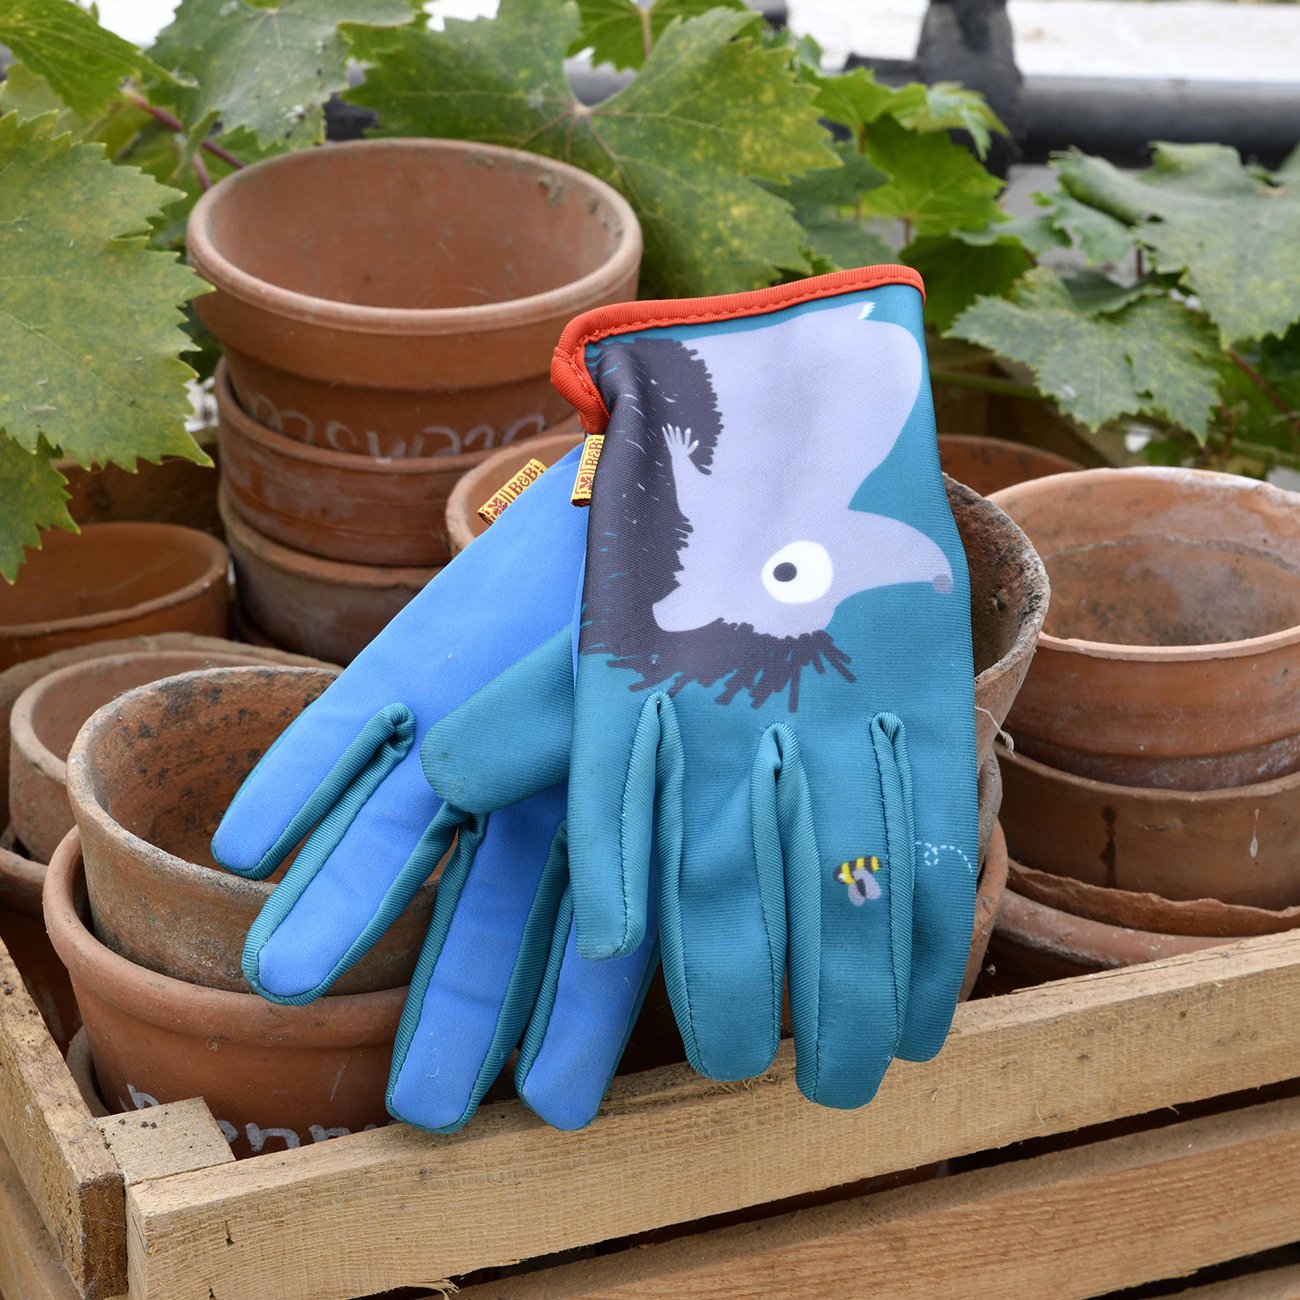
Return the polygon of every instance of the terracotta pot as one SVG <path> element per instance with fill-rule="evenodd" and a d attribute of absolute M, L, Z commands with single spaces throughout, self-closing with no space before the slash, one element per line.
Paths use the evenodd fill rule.
<path fill-rule="evenodd" d="M 1151 893 L 1134 892 L 1088 884 L 1013 862 L 1010 874 L 1011 887 L 1019 894 L 1031 900 L 1086 919 L 1160 934 L 1210 937 L 1226 943 L 1236 938 L 1283 932 L 1300 926 L 1300 905 L 1278 910 L 1224 903 L 1216 899 L 1171 900 Z"/>
<path fill-rule="evenodd" d="M 66 758 L 78 731 L 90 714 L 119 695 L 139 685 L 184 672 L 219 666 L 274 663 L 322 666 L 317 660 L 215 640 L 212 648 L 169 650 L 99 657 L 58 669 L 35 682 L 19 696 L 10 717 L 10 802 L 15 833 L 35 857 L 46 862 L 74 822 L 66 791 Z"/>
<path fill-rule="evenodd" d="M 542 430 L 567 415 L 567 405 L 549 385 L 550 356 L 565 323 L 590 307 L 634 298 L 642 240 L 633 210 L 612 187 L 565 163 L 493 145 L 434 139 L 388 139 L 346 143 L 288 154 L 245 168 L 218 183 L 193 209 L 186 232 L 190 262 L 218 291 L 194 301 L 198 315 L 223 345 L 240 405 L 257 421 L 298 441 L 354 454 L 421 457 L 482 451 Z"/>
<path fill-rule="evenodd" d="M 201 465 L 182 458 L 168 456 L 156 465 L 140 459 L 133 471 L 113 464 L 82 467 L 67 458 L 55 462 L 67 481 L 69 514 L 80 524 L 111 521 L 168 523 L 189 526 L 218 537 L 222 536 L 216 505 L 218 477 L 217 464 Z M 194 433 L 194 438 L 215 463 L 219 457 L 215 428 L 204 428 Z"/>
<path fill-rule="evenodd" d="M 81 837 L 96 935 L 116 953 L 151 970 L 215 989 L 247 990 L 240 963 L 245 936 L 272 890 L 274 881 L 248 881 L 216 867 L 209 839 L 242 780 L 283 729 L 335 678 L 331 671 L 305 668 L 231 667 L 189 673 L 138 687 L 99 709 L 80 730 L 67 763 L 68 792 Z M 408 982 L 429 923 L 435 886 L 428 882 L 376 947 L 335 985 L 339 994 L 388 988 Z"/>
<path fill-rule="evenodd" d="M 1300 769 L 1300 502 L 1300 496 L 1237 476 L 1190 470 L 1143 468 L 1055 476 L 1001 491 L 994 498 L 1021 524 L 1045 559 L 1054 597 L 1034 664 L 1007 725 L 1022 752 L 1064 771 L 1119 784 L 1185 789 L 1212 789 L 1265 781 Z"/>
<path fill-rule="evenodd" d="M 970 998 L 983 967 L 997 918 L 1008 883 L 1009 861 L 1006 842 L 1000 823 L 995 823 L 984 857 L 977 888 L 972 938 L 960 998 L 964 1001 Z"/>
<path fill-rule="evenodd" d="M 1101 923 L 1030 900 L 1009 887 L 1004 893 L 989 948 L 990 991 L 1004 992 L 1029 985 L 1158 960 L 1223 944 L 1223 938 L 1170 935 Z"/>
<path fill-rule="evenodd" d="M 1208 899 L 1273 909 L 1300 904 L 1300 772 L 1269 782 L 1214 791 L 1188 791 L 1115 785 L 1061 772 L 1024 755 L 998 748 L 1005 790 L 1002 816 L 1013 858 L 1047 871 L 1094 885 L 1157 894 L 1169 899 Z"/>
<path fill-rule="evenodd" d="M 217 636 L 225 632 L 228 553 L 219 541 L 201 532 L 173 525 L 145 523 L 87 524 L 79 535 L 52 529 L 42 535 L 42 549 L 30 553 L 14 585 L 0 584 L 0 668 L 88 642 L 132 635 L 177 631 Z"/>
<path fill-rule="evenodd" d="M 42 677 L 66 666 L 95 658 L 134 653 L 186 650 L 221 652 L 230 648 L 231 643 L 221 638 L 196 636 L 190 633 L 163 633 L 154 635 L 90 642 L 37 659 L 27 660 L 0 673 L 0 823 L 8 823 L 8 805 L 10 737 L 10 717 L 15 703 L 24 690 Z M 301 661 L 304 667 L 320 662 L 304 657 Z"/>
<path fill-rule="evenodd" d="M 83 1016 L 102 1096 L 110 1110 L 126 1110 L 203 1095 L 237 1155 L 281 1150 L 387 1122 L 384 1097 L 393 1043 L 407 989 L 399 988 L 326 999 L 302 1008 L 274 1005 L 251 993 L 220 991 L 172 979 L 125 960 L 98 941 L 86 925 L 78 900 L 84 885 L 78 833 L 73 830 L 53 857 L 47 875 L 43 906 L 51 939 L 69 973 Z"/>
<path fill-rule="evenodd" d="M 111 1114 L 100 1093 L 98 1082 L 95 1076 L 89 1038 L 83 1025 L 68 1043 L 65 1054 L 65 1063 L 90 1114 L 98 1119 Z"/>
<path fill-rule="evenodd" d="M 42 916 L 41 899 L 46 872 L 46 865 L 32 861 L 7 847 L 0 847 L 0 938 L 15 964 L 51 1035 L 62 1051 L 80 1025 L 80 1016 L 67 973 L 49 941 Z"/>
<path fill-rule="evenodd" d="M 1000 438 L 957 434 L 940 434 L 938 440 L 941 467 L 946 474 L 983 496 L 1022 482 L 1061 473 L 1081 470 L 1082 466 L 1066 457 L 1029 445 Z"/>
<path fill-rule="evenodd" d="M 223 467 L 222 480 L 228 503 L 244 521 L 268 538 L 308 554 L 366 565 L 427 566 L 445 564 L 451 556 L 442 523 L 447 497 L 459 477 L 491 453 L 478 451 L 456 456 L 378 458 L 318 448 L 265 428 L 245 414 L 234 398 L 224 361 L 218 368 L 215 382 Z M 566 424 L 578 428 L 576 414 Z"/>
<path fill-rule="evenodd" d="M 948 496 L 968 558 L 971 586 L 978 758 L 982 766 L 992 752 L 994 739 L 1027 672 L 1048 602 L 1048 584 L 1042 564 L 1021 531 L 996 507 L 961 484 L 947 480 Z M 579 434 L 537 440 L 524 447 L 506 447 L 465 476 L 453 491 L 447 505 L 447 529 L 453 552 L 460 551 L 487 528 L 476 509 L 533 457 L 551 466 L 582 439 Z"/>
<path fill-rule="evenodd" d="M 228 541 L 235 563 L 237 601 L 247 622 L 275 642 L 335 663 L 348 664 L 439 571 L 435 568 L 365 566 L 320 558 L 281 545 L 252 528 L 233 511 L 223 486 L 220 503 Z"/>

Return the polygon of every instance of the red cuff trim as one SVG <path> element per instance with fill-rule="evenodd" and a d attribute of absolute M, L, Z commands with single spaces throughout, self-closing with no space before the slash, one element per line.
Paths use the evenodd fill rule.
<path fill-rule="evenodd" d="M 782 285 L 734 294 L 694 298 L 638 301 L 601 306 L 576 317 L 566 327 L 555 350 L 550 375 L 555 389 L 577 409 L 586 433 L 603 433 L 610 414 L 586 367 L 586 349 L 589 344 L 613 334 L 674 325 L 692 324 L 764 314 L 815 300 L 895 284 L 911 286 L 924 296 L 923 278 L 913 269 L 902 265 L 881 265 L 829 273 Z"/>

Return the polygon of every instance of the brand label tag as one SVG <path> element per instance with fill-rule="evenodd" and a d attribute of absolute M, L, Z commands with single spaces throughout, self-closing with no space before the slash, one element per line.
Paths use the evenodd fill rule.
<path fill-rule="evenodd" d="M 575 480 L 571 501 L 574 506 L 589 506 L 592 499 L 595 473 L 604 443 L 605 434 L 590 434 L 585 440 Z"/>
<path fill-rule="evenodd" d="M 490 525 L 503 513 L 505 509 L 545 472 L 547 466 L 535 458 L 529 460 L 523 467 L 494 493 L 477 511 L 479 517 Z"/>

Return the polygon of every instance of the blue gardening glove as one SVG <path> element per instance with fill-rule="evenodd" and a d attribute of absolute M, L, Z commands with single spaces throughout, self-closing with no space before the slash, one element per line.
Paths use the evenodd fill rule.
<path fill-rule="evenodd" d="M 569 505 L 574 457 L 535 482 L 484 538 L 448 565 L 283 734 L 244 782 L 214 835 L 213 853 L 226 868 L 257 880 L 273 873 L 306 834 L 306 842 L 248 935 L 242 966 L 252 987 L 274 1002 L 310 1003 L 365 954 L 420 887 L 460 834 L 438 886 L 432 923 L 418 962 L 396 1043 L 387 1104 L 394 1115 L 428 1129 L 455 1130 L 467 1120 L 522 1038 L 516 1081 L 522 1098 L 558 1127 L 578 1127 L 595 1116 L 658 960 L 653 928 L 626 960 L 602 965 L 579 958 L 572 938 L 562 784 L 542 783 L 533 798 L 487 817 L 470 817 L 440 802 L 420 770 L 418 744 L 430 725 L 571 621 L 586 519 Z M 545 713 L 547 731 L 519 736 L 508 723 L 493 743 L 522 762 L 549 749 L 568 755 L 570 711 Z M 558 691 L 571 697 L 571 672 L 566 662 Z"/>
<path fill-rule="evenodd" d="M 667 986 L 692 1065 L 714 1078 L 746 1078 L 767 1068 L 778 1046 L 784 981 L 788 981 L 800 1089 L 815 1102 L 850 1108 L 871 1099 L 893 1055 L 925 1060 L 942 1046 L 958 995 L 972 927 L 977 847 L 976 761 L 969 591 L 966 561 L 941 480 L 925 357 L 919 278 L 897 267 L 845 273 L 762 292 L 696 302 L 642 303 L 587 314 L 567 329 L 552 374 L 605 441 L 595 476 L 576 647 L 560 636 L 436 726 L 425 741 L 426 773 L 444 796 L 479 813 L 531 794 L 538 773 L 555 780 L 554 751 L 538 765 L 502 760 L 482 738 L 560 703 L 537 688 L 577 652 L 567 841 L 580 953 L 615 959 L 646 940 L 654 837 L 660 870 L 660 937 Z"/>

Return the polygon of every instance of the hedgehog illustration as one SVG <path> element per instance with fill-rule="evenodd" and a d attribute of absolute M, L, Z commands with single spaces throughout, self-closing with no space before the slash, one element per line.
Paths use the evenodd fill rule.
<path fill-rule="evenodd" d="M 923 581 L 942 593 L 952 591 L 952 570 L 941 548 L 925 534 L 895 518 L 849 509 L 859 486 L 891 451 L 915 403 L 923 372 L 919 345 L 906 328 L 869 319 L 869 309 L 856 303 L 791 316 L 756 335 L 743 327 L 686 343 L 656 334 L 601 345 L 590 367 L 612 413 L 592 506 L 591 538 L 596 539 L 601 563 L 589 566 L 580 649 L 612 656 L 614 664 L 639 674 L 633 690 L 665 684 L 674 695 L 690 682 L 723 686 L 716 700 L 724 705 L 747 691 L 755 708 L 789 688 L 789 710 L 797 711 L 800 674 L 829 668 L 851 682 L 850 659 L 825 630 L 839 604 L 862 590 Z M 767 366 L 756 353 L 755 343 L 771 350 Z"/>

